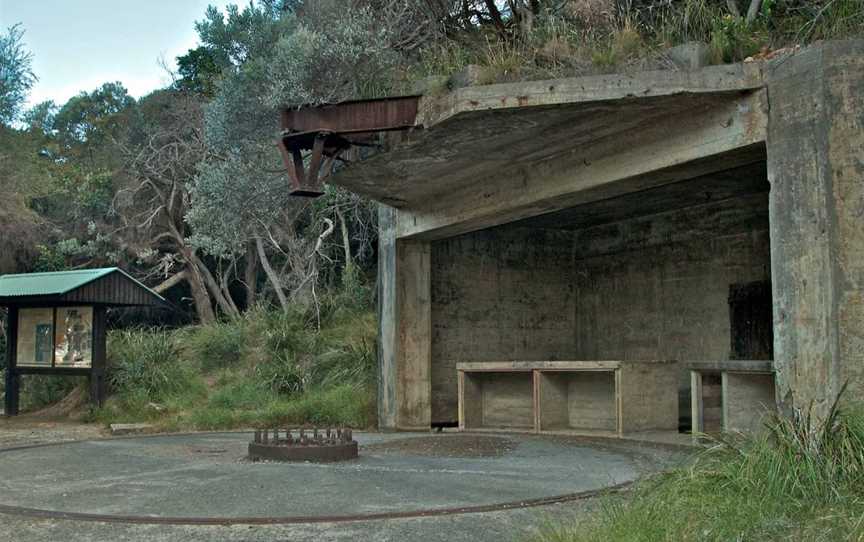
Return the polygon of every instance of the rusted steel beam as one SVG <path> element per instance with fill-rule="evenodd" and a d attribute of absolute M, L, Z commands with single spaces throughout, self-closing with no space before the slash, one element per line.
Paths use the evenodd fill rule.
<path fill-rule="evenodd" d="M 405 129 L 415 127 L 418 110 L 419 96 L 402 97 L 344 102 L 337 104 L 304 107 L 297 109 L 283 109 L 282 114 L 282 129 L 286 132 L 294 133 L 313 132 L 329 132 L 340 134 L 366 133 Z"/>
<path fill-rule="evenodd" d="M 318 197 L 324 193 L 323 183 L 330 173 L 339 154 L 355 145 L 367 145 L 374 140 L 374 135 L 380 132 L 409 129 L 415 127 L 418 110 L 419 96 L 347 102 L 330 105 L 303 107 L 299 109 L 282 111 L 282 133 L 277 143 L 287 170 L 291 187 L 291 195 L 305 197 Z M 310 151 L 305 159 L 302 151 Z"/>

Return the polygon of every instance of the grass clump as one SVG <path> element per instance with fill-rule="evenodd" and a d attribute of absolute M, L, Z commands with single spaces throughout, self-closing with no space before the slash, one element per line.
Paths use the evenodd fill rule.
<path fill-rule="evenodd" d="M 111 332 L 109 339 L 109 379 L 112 395 L 104 407 L 93 412 L 91 419 L 104 423 L 147 421 L 164 430 L 206 430 L 244 428 L 277 424 L 323 423 L 364 428 L 375 424 L 376 319 L 366 304 L 339 297 L 323 299 L 319 307 L 295 307 L 286 312 L 256 307 L 237 320 L 173 330 L 132 330 Z"/>
<path fill-rule="evenodd" d="M 182 336 L 181 343 L 188 356 L 200 366 L 203 371 L 207 372 L 236 365 L 240 362 L 245 346 L 246 337 L 242 320 L 234 322 L 217 322 L 192 328 L 187 328 L 186 333 L 180 332 Z"/>
<path fill-rule="evenodd" d="M 842 411 L 835 408 L 825 422 L 815 427 L 809 418 L 789 419 L 777 417 L 770 422 L 765 433 L 757 437 L 724 439 L 700 455 L 692 466 L 672 471 L 644 482 L 628 497 L 608 497 L 601 505 L 599 511 L 571 524 L 548 525 L 534 540 L 546 542 L 629 541 L 829 540 L 864 540 L 864 411 L 857 407 Z"/>

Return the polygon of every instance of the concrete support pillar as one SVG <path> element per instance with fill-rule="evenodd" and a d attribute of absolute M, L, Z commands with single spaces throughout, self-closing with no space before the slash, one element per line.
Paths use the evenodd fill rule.
<path fill-rule="evenodd" d="M 378 282 L 379 350 L 379 425 L 380 429 L 427 430 L 431 422 L 431 285 L 430 246 L 428 242 L 395 239 L 397 210 L 381 205 L 379 209 L 379 259 Z"/>
<path fill-rule="evenodd" d="M 772 269 L 774 304 L 774 345 L 778 400 L 783 408 L 807 411 L 812 404 L 814 416 L 824 417 L 842 387 L 848 381 L 847 399 L 861 399 L 864 394 L 864 42 L 835 42 L 780 60 L 769 67 L 768 80 L 770 111 L 767 147 L 769 180 L 772 186 L 770 202 Z"/>

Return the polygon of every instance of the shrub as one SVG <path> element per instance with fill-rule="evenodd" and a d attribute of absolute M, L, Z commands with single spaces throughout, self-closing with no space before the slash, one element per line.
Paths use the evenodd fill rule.
<path fill-rule="evenodd" d="M 134 394 L 146 397 L 153 401 L 159 401 L 183 393 L 189 393 L 201 387 L 194 370 L 188 363 L 183 363 L 172 334 L 164 330 L 153 330 L 135 329 L 110 332 L 108 339 L 108 382 L 112 390 L 122 395 L 130 396 Z"/>
<path fill-rule="evenodd" d="M 217 322 L 189 329 L 181 334 L 182 339 L 181 344 L 183 350 L 188 352 L 191 358 L 197 362 L 203 371 L 207 372 L 239 364 L 242 357 L 246 342 L 245 326 L 242 320 L 227 322 Z"/>

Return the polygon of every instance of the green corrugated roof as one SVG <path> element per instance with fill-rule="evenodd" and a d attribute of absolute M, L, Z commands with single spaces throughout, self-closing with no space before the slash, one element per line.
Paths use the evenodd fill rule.
<path fill-rule="evenodd" d="M 67 271 L 4 275 L 0 277 L 0 297 L 15 297 L 61 295 L 69 292 L 79 287 L 116 271 L 124 272 L 117 268 L 103 268 L 101 269 L 87 269 Z"/>

